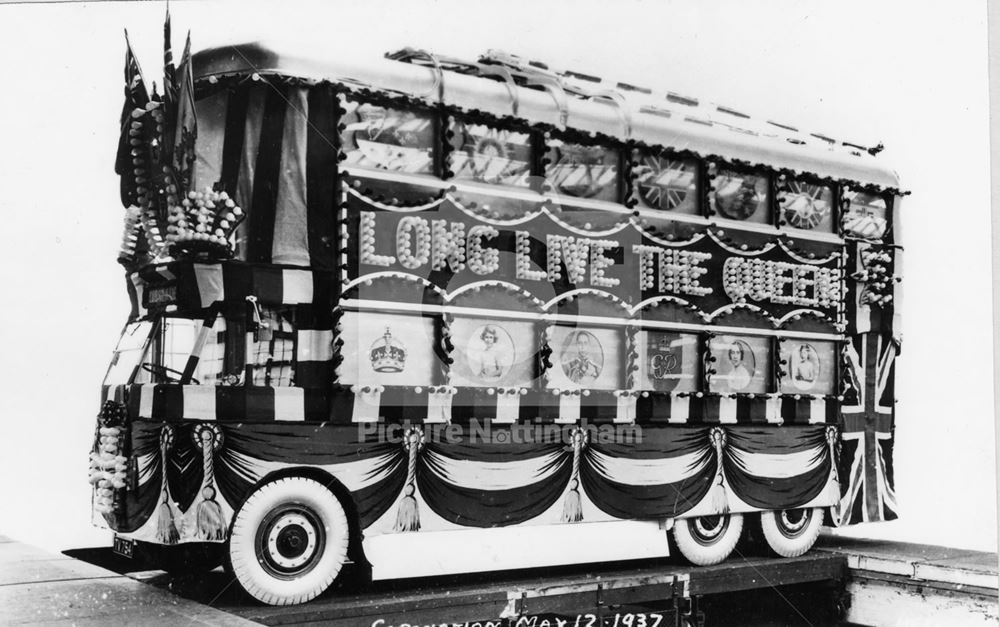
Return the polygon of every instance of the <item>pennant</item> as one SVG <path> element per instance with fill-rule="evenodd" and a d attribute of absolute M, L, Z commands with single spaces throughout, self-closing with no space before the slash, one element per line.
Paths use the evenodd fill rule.
<path fill-rule="evenodd" d="M 173 59 L 171 40 L 171 21 L 168 2 L 167 6 L 164 27 L 164 59 L 163 100 L 168 108 L 176 101 L 177 95 L 177 85 L 176 70 Z"/>
<path fill-rule="evenodd" d="M 124 73 L 125 87 L 125 97 L 120 118 L 120 136 L 115 164 L 115 172 L 121 177 L 120 198 L 124 208 L 137 204 L 136 184 L 134 174 L 132 148 L 130 140 L 130 124 L 133 110 L 145 107 L 149 101 L 149 97 L 140 67 L 131 47 L 126 30 L 125 32 L 126 52 Z"/>
<path fill-rule="evenodd" d="M 189 191 L 192 170 L 195 159 L 195 140 L 197 136 L 197 126 L 194 99 L 193 71 L 190 51 L 191 45 L 190 33 L 188 34 L 185 47 L 177 73 L 177 100 L 174 118 L 175 122 L 174 135 L 172 143 L 172 164 L 179 191 Z"/>

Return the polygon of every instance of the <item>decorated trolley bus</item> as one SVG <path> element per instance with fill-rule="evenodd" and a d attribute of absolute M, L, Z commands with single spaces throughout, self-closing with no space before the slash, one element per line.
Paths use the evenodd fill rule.
<path fill-rule="evenodd" d="M 91 464 L 95 522 L 114 531 L 116 547 L 143 546 L 166 568 L 212 568 L 225 561 L 247 593 L 268 604 L 307 602 L 342 577 L 391 578 L 666 556 L 674 549 L 697 566 L 722 562 L 748 532 L 779 557 L 809 550 L 821 527 L 893 518 L 893 364 L 898 351 L 900 189 L 897 177 L 869 149 L 682 96 L 609 81 L 492 51 L 471 62 L 408 49 L 377 59 L 324 58 L 252 42 L 190 53 L 190 41 L 176 68 L 167 48 L 163 94 L 149 93 L 129 47 L 118 164 L 126 223 L 120 255 L 132 308 L 106 377 Z"/>

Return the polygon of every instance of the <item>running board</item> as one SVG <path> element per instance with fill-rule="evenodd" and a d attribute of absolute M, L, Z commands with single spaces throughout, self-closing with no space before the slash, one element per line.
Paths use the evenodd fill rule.
<path fill-rule="evenodd" d="M 526 526 L 427 532 L 411 532 L 380 535 L 363 541 L 366 558 L 373 567 L 372 578 L 378 580 L 460 573 L 482 572 L 661 557 L 669 556 L 667 525 L 654 521 L 612 521 L 604 522 Z"/>

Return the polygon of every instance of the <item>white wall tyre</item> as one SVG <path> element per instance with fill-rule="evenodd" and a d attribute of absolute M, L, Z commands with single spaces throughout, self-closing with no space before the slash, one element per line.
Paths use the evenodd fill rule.
<path fill-rule="evenodd" d="M 760 517 L 761 530 L 768 549 L 780 557 L 797 557 L 807 552 L 813 545 L 818 537 L 824 518 L 824 508 L 797 509 L 761 512 Z"/>
<path fill-rule="evenodd" d="M 347 558 L 349 539 L 348 521 L 343 507 L 335 495 L 318 482 L 304 477 L 286 477 L 264 485 L 250 496 L 235 515 L 229 545 L 229 563 L 234 575 L 246 592 L 261 602 L 271 605 L 292 605 L 309 601 L 328 589 L 340 572 Z"/>
<path fill-rule="evenodd" d="M 673 531 L 674 539 L 679 551 L 686 560 L 695 565 L 706 566 L 721 563 L 731 554 L 740 538 L 743 527 L 743 515 L 732 513 L 731 514 L 707 516 L 675 520 Z"/>

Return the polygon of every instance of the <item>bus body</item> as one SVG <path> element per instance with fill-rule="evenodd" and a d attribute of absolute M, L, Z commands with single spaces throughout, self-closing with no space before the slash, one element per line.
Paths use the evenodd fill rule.
<path fill-rule="evenodd" d="M 322 593 L 346 563 L 369 566 L 376 579 L 668 555 L 668 537 L 696 565 L 723 561 L 747 526 L 757 526 L 771 552 L 792 556 L 809 549 L 820 526 L 895 518 L 892 488 L 893 363 L 898 350 L 899 180 L 868 150 L 679 96 L 602 82 L 493 51 L 472 63 L 408 49 L 366 65 L 318 58 L 257 44 L 241 44 L 184 55 L 172 97 L 143 101 L 132 82 L 123 119 L 123 202 L 128 206 L 122 254 L 133 308 L 105 382 L 91 467 L 96 521 L 121 539 L 174 550 L 217 546 L 205 566 L 227 558 L 243 587 L 266 603 L 294 603 Z"/>

